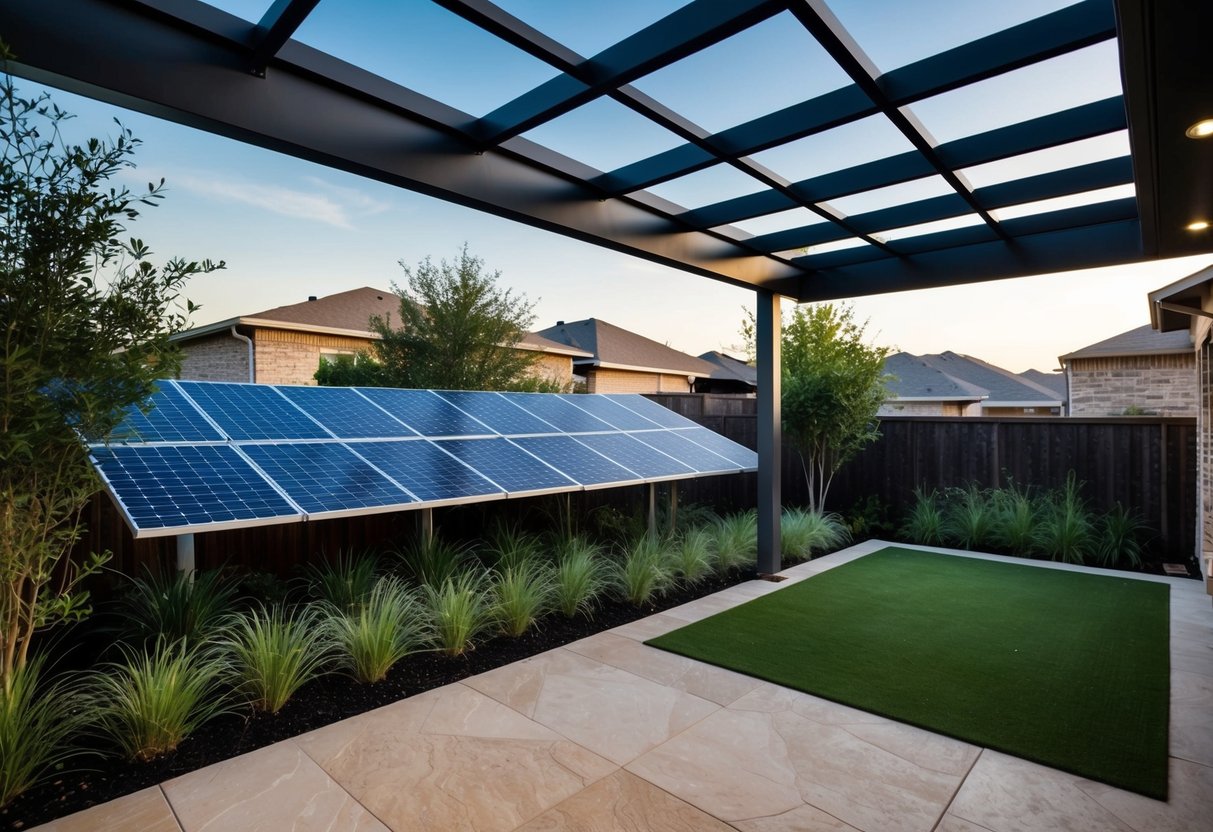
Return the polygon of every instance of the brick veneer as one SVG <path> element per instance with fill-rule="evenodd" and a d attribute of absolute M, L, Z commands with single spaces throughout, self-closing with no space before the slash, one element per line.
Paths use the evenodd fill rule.
<path fill-rule="evenodd" d="M 1069 363 L 1070 381 L 1070 414 L 1076 416 L 1121 416 L 1127 408 L 1135 406 L 1147 413 L 1163 416 L 1196 416 L 1198 409 L 1198 392 L 1195 353 L 1182 354 L 1071 359 Z"/>

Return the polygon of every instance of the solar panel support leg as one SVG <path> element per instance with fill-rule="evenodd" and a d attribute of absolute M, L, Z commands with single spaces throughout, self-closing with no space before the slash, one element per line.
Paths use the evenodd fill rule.
<path fill-rule="evenodd" d="M 755 339 L 757 363 L 757 449 L 758 453 L 757 498 L 758 538 L 757 569 L 760 574 L 774 574 L 780 570 L 781 463 L 782 459 L 781 412 L 781 296 L 768 290 L 757 291 Z"/>
<path fill-rule="evenodd" d="M 669 509 L 668 532 L 672 536 L 676 529 L 676 522 L 678 503 L 678 485 L 677 481 L 671 481 L 669 485 Z"/>
<path fill-rule="evenodd" d="M 433 512 L 432 508 L 424 508 L 420 510 L 420 530 L 423 543 L 427 545 L 433 540 Z"/>
<path fill-rule="evenodd" d="M 176 535 L 177 572 L 181 573 L 192 577 L 195 570 L 195 547 L 193 534 Z"/>
<path fill-rule="evenodd" d="M 657 518 L 656 514 L 657 498 L 657 488 L 655 483 L 649 483 L 647 487 L 648 523 L 648 534 L 651 539 L 655 540 L 657 537 Z"/>

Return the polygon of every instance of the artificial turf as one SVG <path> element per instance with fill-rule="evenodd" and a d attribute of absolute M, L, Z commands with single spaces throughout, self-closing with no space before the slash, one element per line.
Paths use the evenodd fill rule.
<path fill-rule="evenodd" d="M 1167 798 L 1169 670 L 1169 586 L 1159 582 L 1087 574 L 889 547 L 647 642 L 654 646 L 1159 799 Z"/>

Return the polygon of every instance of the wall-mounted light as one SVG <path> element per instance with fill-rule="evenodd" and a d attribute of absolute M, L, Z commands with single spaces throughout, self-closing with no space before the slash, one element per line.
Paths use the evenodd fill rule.
<path fill-rule="evenodd" d="M 1210 227 L 1210 221 L 1199 220 L 1188 224 L 1185 229 L 1192 232 L 1198 232 L 1206 230 Z"/>
<path fill-rule="evenodd" d="M 1196 122 L 1187 128 L 1185 132 L 1186 136 L 1193 139 L 1197 139 L 1213 137 L 1213 119 L 1203 119 Z"/>

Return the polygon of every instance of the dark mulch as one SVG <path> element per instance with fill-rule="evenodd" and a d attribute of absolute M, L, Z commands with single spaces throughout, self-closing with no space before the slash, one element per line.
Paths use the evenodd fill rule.
<path fill-rule="evenodd" d="M 592 619 L 549 616 L 538 627 L 518 638 L 498 637 L 484 642 L 461 658 L 428 653 L 411 656 L 399 663 L 382 682 L 367 686 L 340 675 L 326 676 L 304 687 L 277 715 L 231 716 L 214 719 L 181 744 L 175 753 L 149 763 L 132 763 L 108 758 L 92 764 L 96 770 L 66 772 L 22 795 L 0 811 L 0 829 L 26 829 L 139 790 L 189 772 L 405 698 L 519 660 L 707 595 L 754 577 L 752 572 L 716 578 L 668 594 L 643 609 L 624 603 L 610 602 L 598 608 Z"/>

